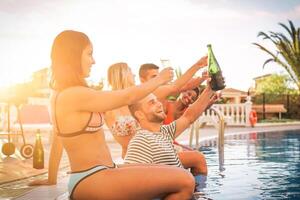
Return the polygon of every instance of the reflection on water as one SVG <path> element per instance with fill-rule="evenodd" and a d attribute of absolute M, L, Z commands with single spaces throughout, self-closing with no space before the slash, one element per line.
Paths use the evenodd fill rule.
<path fill-rule="evenodd" d="M 218 199 L 282 199 L 300 199 L 300 130 L 296 131 L 275 132 L 263 133 L 254 133 L 239 135 L 231 135 L 225 137 L 225 171 L 219 173 L 218 158 L 218 150 L 214 141 L 204 141 L 200 149 L 206 156 L 209 169 L 209 174 L 205 186 L 203 190 L 205 198 Z"/>

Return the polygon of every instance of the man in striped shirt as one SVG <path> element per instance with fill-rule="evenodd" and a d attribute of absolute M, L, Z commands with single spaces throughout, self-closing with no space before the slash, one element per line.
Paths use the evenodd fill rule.
<path fill-rule="evenodd" d="M 131 139 L 125 158 L 125 163 L 150 163 L 172 165 L 182 167 L 182 165 L 178 157 L 173 145 L 173 141 L 176 129 L 176 124 L 174 121 L 172 124 L 166 125 L 161 126 L 159 131 L 150 131 L 145 129 L 141 129 L 137 131 L 136 135 Z"/>
<path fill-rule="evenodd" d="M 213 95 L 214 93 L 208 85 L 195 102 L 188 107 L 182 116 L 170 124 L 168 125 L 162 125 L 164 118 L 165 120 L 166 115 L 163 109 L 162 103 L 158 101 L 155 95 L 151 94 L 137 103 L 129 106 L 129 109 L 131 113 L 137 120 L 140 124 L 141 128 L 130 141 L 125 159 L 125 163 L 147 163 L 171 165 L 181 167 L 182 166 L 173 145 L 173 140 L 178 136 L 195 121 L 212 101 Z"/>

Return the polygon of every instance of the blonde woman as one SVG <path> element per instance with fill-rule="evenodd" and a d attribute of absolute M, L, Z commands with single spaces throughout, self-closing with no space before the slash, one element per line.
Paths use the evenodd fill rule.
<path fill-rule="evenodd" d="M 130 140 L 134 135 L 139 126 L 137 122 L 132 116 L 129 111 L 128 106 L 124 106 L 115 110 L 107 111 L 105 114 L 105 119 L 106 123 L 112 134 L 115 140 L 121 145 L 122 149 L 122 158 L 124 158 L 126 154 L 128 144 Z M 125 89 L 131 87 L 135 85 L 134 75 L 131 70 L 129 66 L 125 63 L 121 62 L 122 63 L 116 63 L 110 66 L 107 74 L 108 82 L 112 90 L 115 91 Z"/>
<path fill-rule="evenodd" d="M 55 184 L 56 182 L 59 163 L 63 149 L 65 149 L 69 158 L 70 166 L 72 172 L 70 178 L 68 187 L 71 199 L 94 199 L 117 200 L 129 199 L 133 200 L 148 199 L 159 197 L 170 200 L 175 199 L 179 200 L 190 199 L 193 193 L 194 185 L 194 180 L 190 173 L 182 169 L 168 166 L 152 165 L 136 165 L 116 166 L 113 162 L 111 155 L 105 140 L 103 128 L 103 113 L 115 109 L 134 103 L 143 98 L 157 88 L 157 87 L 166 83 L 172 79 L 172 70 L 169 68 L 162 71 L 157 78 L 144 84 L 127 88 L 122 90 L 110 91 L 97 91 L 87 87 L 85 78 L 89 76 L 91 67 L 95 62 L 93 56 L 93 46 L 89 39 L 84 33 L 75 31 L 64 31 L 55 38 L 52 48 L 51 58 L 52 60 L 52 78 L 51 85 L 53 92 L 51 99 L 52 119 L 54 123 L 54 137 L 50 155 L 48 180 L 34 183 L 37 184 Z"/>

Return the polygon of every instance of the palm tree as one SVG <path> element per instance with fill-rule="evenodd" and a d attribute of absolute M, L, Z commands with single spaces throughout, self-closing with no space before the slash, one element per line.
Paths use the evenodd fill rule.
<path fill-rule="evenodd" d="M 273 62 L 277 63 L 285 69 L 291 78 L 296 84 L 300 92 L 300 28 L 295 28 L 292 22 L 288 19 L 289 27 L 282 23 L 279 23 L 280 26 L 283 27 L 288 34 L 288 36 L 286 36 L 282 33 L 269 31 L 269 34 L 263 32 L 259 32 L 257 37 L 261 37 L 265 40 L 266 39 L 270 41 L 274 44 L 276 48 L 276 52 L 274 53 L 269 50 L 263 46 L 257 43 L 252 43 L 260 49 L 270 55 L 271 57 L 264 62 L 263 67 L 268 63 Z"/>

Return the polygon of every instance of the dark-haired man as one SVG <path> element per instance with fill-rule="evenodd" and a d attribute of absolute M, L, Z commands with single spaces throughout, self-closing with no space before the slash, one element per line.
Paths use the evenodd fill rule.
<path fill-rule="evenodd" d="M 152 63 L 148 63 L 141 65 L 139 71 L 139 76 L 140 80 L 142 83 L 147 81 L 157 76 L 159 72 L 159 67 L 156 65 Z"/>
<path fill-rule="evenodd" d="M 187 90 L 192 89 L 200 85 L 203 81 L 207 79 L 207 76 L 194 78 L 193 77 L 197 71 L 206 66 L 207 66 L 207 56 L 203 56 L 202 58 L 193 65 L 184 73 L 179 77 L 171 83 L 160 87 L 156 89 L 153 93 L 158 99 L 160 101 L 163 103 L 165 102 L 168 96 L 176 96 L 180 94 L 182 92 Z M 142 65 L 141 64 L 139 71 L 139 78 L 141 83 L 143 83 L 155 77 L 159 72 L 159 67 L 156 65 L 152 63 L 147 63 Z"/>
<path fill-rule="evenodd" d="M 180 118 L 168 125 L 163 125 L 163 122 L 166 116 L 161 102 L 157 99 L 155 95 L 151 94 L 137 103 L 129 106 L 130 111 L 140 124 L 141 128 L 130 141 L 125 159 L 125 163 L 148 163 L 172 165 L 182 167 L 182 164 L 179 159 L 176 151 L 173 145 L 173 140 L 178 136 L 196 120 L 211 102 L 214 94 L 209 85 L 199 96 L 195 102 L 188 107 Z M 197 172 L 193 172 L 193 174 L 200 174 L 198 173 L 206 174 L 207 172 L 205 158 L 197 169 Z"/>

